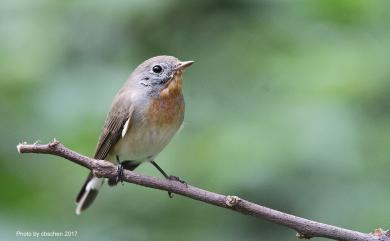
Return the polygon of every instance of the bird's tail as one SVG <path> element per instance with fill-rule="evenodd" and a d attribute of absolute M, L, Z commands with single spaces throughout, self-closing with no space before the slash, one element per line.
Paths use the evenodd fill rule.
<path fill-rule="evenodd" d="M 77 215 L 81 214 L 82 211 L 86 209 L 92 204 L 96 197 L 100 188 L 104 182 L 104 178 L 100 178 L 94 177 L 92 173 L 90 173 L 76 198 L 76 202 L 77 206 L 76 209 L 76 213 Z"/>

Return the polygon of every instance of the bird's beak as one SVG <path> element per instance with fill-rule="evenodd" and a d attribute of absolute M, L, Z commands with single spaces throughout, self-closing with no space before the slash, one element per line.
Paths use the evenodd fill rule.
<path fill-rule="evenodd" d="M 183 70 L 188 67 L 192 65 L 194 62 L 195 61 L 182 61 L 184 62 L 179 62 L 178 66 L 174 69 L 176 70 Z"/>

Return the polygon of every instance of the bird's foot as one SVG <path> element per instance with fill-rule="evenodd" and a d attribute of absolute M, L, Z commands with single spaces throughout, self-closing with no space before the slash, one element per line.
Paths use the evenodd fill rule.
<path fill-rule="evenodd" d="M 117 168 L 117 173 L 116 180 L 117 184 L 119 182 L 121 182 L 122 186 L 123 184 L 123 174 L 124 166 L 122 163 L 118 165 Z"/>
<path fill-rule="evenodd" d="M 166 179 L 173 181 L 176 181 L 181 183 L 185 185 L 187 187 L 188 187 L 187 183 L 179 178 L 179 177 L 171 175 L 167 175 L 157 163 L 152 160 L 150 162 Z M 169 190 L 168 193 L 168 194 L 170 198 L 172 198 L 172 194 Z"/>
<path fill-rule="evenodd" d="M 183 180 L 176 176 L 170 175 L 167 177 L 168 180 L 175 181 L 179 182 L 183 184 L 187 187 L 188 187 L 187 183 Z"/>
<path fill-rule="evenodd" d="M 111 186 L 115 186 L 119 181 L 123 186 L 123 171 L 126 170 L 132 171 L 137 167 L 141 164 L 140 163 L 133 161 L 129 160 L 121 161 L 120 160 L 118 155 L 116 155 L 117 167 L 117 176 L 108 180 L 108 184 Z"/>
<path fill-rule="evenodd" d="M 121 163 L 117 165 L 117 172 L 115 177 L 111 178 L 108 179 L 108 185 L 111 186 L 115 186 L 120 182 L 121 182 L 123 186 L 123 172 L 124 168 L 122 164 Z"/>
<path fill-rule="evenodd" d="M 183 184 L 187 187 L 188 187 L 187 183 L 183 180 L 176 176 L 170 175 L 166 177 L 168 180 L 175 181 L 179 182 Z M 173 196 L 171 192 L 169 191 L 168 190 L 168 194 L 171 199 Z"/>

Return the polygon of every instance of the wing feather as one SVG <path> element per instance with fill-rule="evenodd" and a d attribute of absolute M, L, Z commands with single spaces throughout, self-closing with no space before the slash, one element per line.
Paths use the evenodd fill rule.
<path fill-rule="evenodd" d="M 121 137 L 122 132 L 126 122 L 131 120 L 131 117 L 134 109 L 131 104 L 127 104 L 122 102 L 121 101 L 120 95 L 118 99 L 113 105 L 108 115 L 101 135 L 98 142 L 94 158 L 97 159 L 105 159 L 111 149 L 117 142 Z M 121 105 L 124 106 L 129 106 L 131 107 L 124 108 L 120 107 Z"/>

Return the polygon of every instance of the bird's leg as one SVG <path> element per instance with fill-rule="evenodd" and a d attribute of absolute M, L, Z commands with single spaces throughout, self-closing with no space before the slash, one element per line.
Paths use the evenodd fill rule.
<path fill-rule="evenodd" d="M 167 174 L 156 162 L 152 160 L 152 161 L 149 162 L 168 180 L 177 181 L 186 185 L 187 188 L 187 183 L 179 178 L 179 177 L 171 175 L 167 175 Z M 168 194 L 170 198 L 172 198 L 172 194 L 169 190 L 168 193 Z"/>
<path fill-rule="evenodd" d="M 150 161 L 155 168 L 167 179 L 169 179 L 169 176 L 166 174 L 164 170 L 162 170 L 162 169 L 156 162 L 152 161 Z"/>

